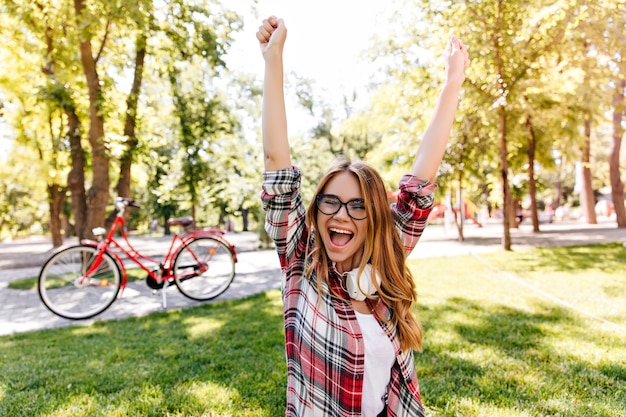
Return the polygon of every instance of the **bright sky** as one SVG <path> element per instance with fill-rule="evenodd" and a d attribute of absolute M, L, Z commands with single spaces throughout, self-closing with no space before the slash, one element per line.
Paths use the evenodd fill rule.
<path fill-rule="evenodd" d="M 284 54 L 285 74 L 295 72 L 298 76 L 313 80 L 317 90 L 313 92 L 322 96 L 331 103 L 339 102 L 343 95 L 351 95 L 353 90 L 364 86 L 370 78 L 371 69 L 361 57 L 362 51 L 369 47 L 372 35 L 385 33 L 392 2 L 377 0 L 323 0 L 307 1 L 281 0 L 258 0 L 257 8 L 260 17 L 246 16 L 244 29 L 237 37 L 228 58 L 230 67 L 256 74 L 261 80 L 263 76 L 263 63 L 255 34 L 263 18 L 272 15 L 283 18 L 288 30 Z M 236 9 L 241 13 L 249 11 Z"/>

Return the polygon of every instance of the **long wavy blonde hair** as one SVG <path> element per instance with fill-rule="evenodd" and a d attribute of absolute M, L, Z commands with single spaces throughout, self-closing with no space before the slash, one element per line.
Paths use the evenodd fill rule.
<path fill-rule="evenodd" d="M 378 291 L 378 297 L 389 308 L 391 315 L 389 319 L 396 328 L 398 339 L 403 350 L 410 348 L 422 351 L 422 328 L 411 312 L 412 305 L 417 301 L 415 284 L 411 273 L 406 264 L 406 256 L 403 245 L 395 226 L 387 195 L 386 188 L 382 179 L 375 169 L 361 161 L 350 162 L 346 159 L 339 159 L 323 177 L 317 188 L 306 213 L 307 223 L 314 236 L 314 246 L 309 252 L 311 262 L 307 271 L 307 275 L 317 271 L 318 286 L 321 290 L 321 279 L 325 280 L 330 288 L 328 264 L 329 260 L 326 250 L 324 249 L 317 222 L 318 209 L 315 202 L 317 195 L 321 194 L 329 181 L 341 172 L 349 172 L 358 180 L 366 207 L 368 227 L 362 258 L 359 267 L 361 272 L 368 262 L 381 278 L 381 284 L 374 283 Z"/>

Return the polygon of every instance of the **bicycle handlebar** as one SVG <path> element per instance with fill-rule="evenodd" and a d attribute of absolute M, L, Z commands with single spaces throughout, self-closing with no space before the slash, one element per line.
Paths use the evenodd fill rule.
<path fill-rule="evenodd" d="M 116 209 L 117 207 L 118 211 L 123 211 L 125 207 L 141 208 L 140 207 L 140 205 L 136 203 L 133 199 L 124 197 L 117 197 L 115 201 Z"/>

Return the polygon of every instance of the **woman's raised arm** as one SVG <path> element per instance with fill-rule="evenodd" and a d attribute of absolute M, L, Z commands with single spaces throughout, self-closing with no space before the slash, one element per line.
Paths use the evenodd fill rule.
<path fill-rule="evenodd" d="M 270 171 L 291 167 L 290 150 L 288 139 L 283 80 L 283 50 L 286 38 L 287 30 L 282 19 L 271 16 L 265 19 L 256 34 L 265 63 L 265 72 L 263 90 L 262 121 L 262 129 L 265 170 Z"/>
<path fill-rule="evenodd" d="M 458 103 L 458 99 L 462 84 L 465 78 L 465 71 L 469 66 L 469 59 L 467 47 L 454 35 L 450 40 L 444 54 L 444 61 L 447 72 L 447 78 L 429 125 L 423 137 L 412 167 L 412 174 L 422 179 L 433 181 L 445 152 Z"/>

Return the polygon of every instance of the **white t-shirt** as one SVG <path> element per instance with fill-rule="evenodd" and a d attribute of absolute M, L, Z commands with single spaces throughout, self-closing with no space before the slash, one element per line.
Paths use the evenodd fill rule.
<path fill-rule="evenodd" d="M 373 314 L 363 314 L 355 311 L 360 328 L 364 338 L 365 352 L 365 362 L 363 388 L 362 417 L 376 417 L 384 408 L 384 398 L 386 394 L 390 376 L 391 369 L 395 361 L 395 351 L 389 338 L 383 330 Z"/>

